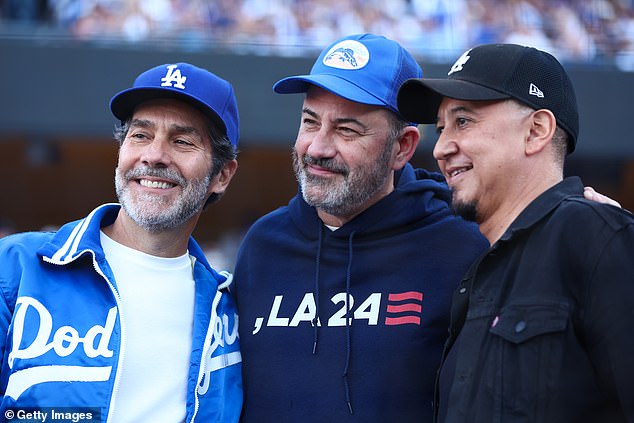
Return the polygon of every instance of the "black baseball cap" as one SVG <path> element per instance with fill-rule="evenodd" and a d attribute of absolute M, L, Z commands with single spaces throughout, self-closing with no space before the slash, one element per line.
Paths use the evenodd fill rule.
<path fill-rule="evenodd" d="M 553 113 L 558 123 L 570 136 L 568 153 L 573 152 L 577 140 L 579 123 L 576 97 L 572 83 L 562 66 L 555 57 L 548 53 L 534 48 L 513 44 L 488 44 L 475 47 L 467 51 L 454 63 L 445 79 L 427 78 L 408 79 L 400 88 L 397 97 L 397 107 L 403 118 L 419 123 L 436 123 L 439 106 L 443 97 L 471 101 L 499 100 L 513 98 L 536 110 L 547 109 Z"/>

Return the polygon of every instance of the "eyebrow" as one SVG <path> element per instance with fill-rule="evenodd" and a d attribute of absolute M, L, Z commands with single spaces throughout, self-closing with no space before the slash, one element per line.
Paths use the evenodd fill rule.
<path fill-rule="evenodd" d="M 462 112 L 472 113 L 476 112 L 473 109 L 473 108 L 462 105 L 459 105 L 452 108 L 451 108 L 449 112 L 452 114 L 456 114 Z"/>
<path fill-rule="evenodd" d="M 198 129 L 192 126 L 188 126 L 175 124 L 171 124 L 169 129 L 170 131 L 182 134 L 194 134 L 202 137 L 202 135 Z M 130 127 L 151 128 L 155 128 L 156 124 L 149 120 L 143 119 L 133 119 L 130 123 Z"/>
<path fill-rule="evenodd" d="M 151 128 L 155 126 L 151 121 L 147 120 L 138 119 L 134 119 L 130 121 L 130 127 L 132 127 Z"/>
<path fill-rule="evenodd" d="M 455 115 L 462 112 L 467 113 L 471 113 L 476 114 L 477 112 L 474 108 L 463 105 L 458 105 L 453 107 L 448 111 L 450 115 Z M 438 114 L 436 118 L 436 123 L 440 122 L 442 120 L 440 114 Z"/>
<path fill-rule="evenodd" d="M 362 128 L 364 131 L 368 131 L 369 127 L 357 119 L 353 118 L 338 118 L 333 121 L 337 124 L 348 124 L 350 123 L 355 124 Z M 320 117 L 317 113 L 306 107 L 301 111 L 317 119 L 320 119 Z"/>

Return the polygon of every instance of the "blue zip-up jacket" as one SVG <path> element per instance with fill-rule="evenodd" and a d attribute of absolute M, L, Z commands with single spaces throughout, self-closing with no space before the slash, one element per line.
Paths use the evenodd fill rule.
<path fill-rule="evenodd" d="M 441 176 L 409 165 L 395 174 L 395 190 L 334 232 L 325 228 L 315 209 L 307 204 L 299 193 L 289 204 L 258 220 L 247 233 L 239 253 L 235 273 L 235 292 L 241 318 L 240 337 L 243 356 L 244 402 L 242 423 L 404 422 L 431 423 L 434 383 L 444 342 L 448 334 L 450 304 L 453 292 L 471 263 L 487 249 L 488 243 L 476 226 L 455 216 L 449 206 L 451 195 Z"/>
<path fill-rule="evenodd" d="M 116 282 L 100 244 L 100 228 L 112 224 L 120 208 L 118 204 L 107 204 L 97 208 L 84 219 L 64 225 L 55 233 L 26 233 L 14 235 L 0 240 L 0 330 L 0 356 L 1 360 L 0 389 L 2 396 L 0 416 L 5 416 L 5 411 L 26 408 L 67 407 L 92 413 L 93 421 L 106 422 L 116 406 L 115 395 L 119 380 L 119 367 L 125 350 L 126 334 L 125 315 L 121 316 Z M 218 273 L 211 268 L 197 243 L 191 237 L 188 248 L 194 262 L 195 296 L 193 336 L 187 395 L 187 422 L 234 422 L 238 420 L 242 404 L 241 359 L 237 328 L 238 318 L 234 301 L 228 290 L 232 275 Z"/>

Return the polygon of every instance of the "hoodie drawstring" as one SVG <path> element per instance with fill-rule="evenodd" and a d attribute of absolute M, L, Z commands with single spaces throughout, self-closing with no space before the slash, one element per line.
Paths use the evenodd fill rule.
<path fill-rule="evenodd" d="M 319 225 L 319 229 L 316 259 L 315 282 L 315 306 L 316 304 L 315 316 L 312 321 L 314 329 L 314 334 L 313 355 L 317 354 L 316 353 L 318 341 L 318 332 L 319 310 L 319 277 L 320 265 L 321 253 L 322 241 L 323 225 Z"/>
<path fill-rule="evenodd" d="M 351 325 L 350 321 L 351 319 L 349 315 L 351 310 L 350 297 L 350 292 L 351 270 L 353 258 L 353 240 L 355 232 L 354 231 L 350 233 L 348 248 L 349 251 L 348 264 L 346 276 L 346 312 L 345 316 L 346 332 L 346 358 L 343 376 L 345 392 L 345 397 L 350 413 L 353 414 L 353 410 L 350 398 L 350 392 L 348 375 L 351 353 Z"/>
<path fill-rule="evenodd" d="M 345 396 L 346 403 L 351 414 L 353 414 L 353 410 L 350 397 L 350 390 L 348 373 L 351 355 L 351 318 L 349 315 L 351 311 L 350 291 L 351 277 L 351 273 L 353 258 L 353 241 L 355 233 L 354 231 L 349 235 L 348 246 L 348 263 L 346 275 L 346 312 L 345 316 L 346 336 L 346 356 L 344 370 L 342 375 L 344 384 Z M 316 310 L 315 315 L 311 322 L 312 322 L 314 330 L 313 355 L 316 354 L 319 337 L 319 330 L 318 326 L 319 316 L 319 284 L 320 264 L 324 225 L 320 225 L 318 237 L 316 257 L 316 265 L 314 285 Z"/>

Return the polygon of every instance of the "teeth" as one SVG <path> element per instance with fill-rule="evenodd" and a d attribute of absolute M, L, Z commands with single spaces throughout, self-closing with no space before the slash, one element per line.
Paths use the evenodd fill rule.
<path fill-rule="evenodd" d="M 462 168 L 454 170 L 449 173 L 450 177 L 454 177 L 468 170 L 470 170 L 470 168 Z"/>
<path fill-rule="evenodd" d="M 166 182 L 152 181 L 142 179 L 138 182 L 143 186 L 145 187 L 154 188 L 167 189 L 172 187 L 175 185 Z"/>

